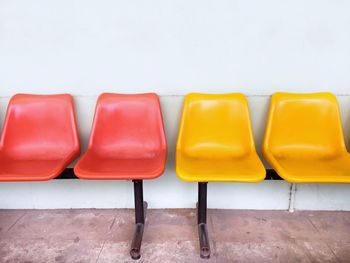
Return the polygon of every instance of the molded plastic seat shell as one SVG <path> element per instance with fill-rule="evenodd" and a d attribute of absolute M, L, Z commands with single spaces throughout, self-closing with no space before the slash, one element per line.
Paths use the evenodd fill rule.
<path fill-rule="evenodd" d="M 154 93 L 129 95 L 125 94 L 110 94 L 106 93 L 101 95 L 98 99 L 88 149 L 75 167 L 75 172 L 77 176 L 83 179 L 92 179 L 135 180 L 152 179 L 158 177 L 164 172 L 167 150 L 159 98 Z"/>
<path fill-rule="evenodd" d="M 80 150 L 80 146 L 76 124 L 73 100 L 72 96 L 67 94 L 57 95 L 35 95 L 17 94 L 10 99 L 4 124 L 4 128 L 0 142 L 0 181 L 37 181 L 48 180 L 57 177 L 73 160 L 79 156 Z"/>
<path fill-rule="evenodd" d="M 257 182 L 263 180 L 266 174 L 265 169 L 256 152 L 252 133 L 247 100 L 243 94 L 217 94 L 213 95 L 192 93 L 187 95 L 185 98 L 176 151 L 176 171 L 178 176 L 185 181 L 194 182 Z"/>
<path fill-rule="evenodd" d="M 275 93 L 271 99 L 270 109 L 264 141 L 263 148 L 263 152 L 266 159 L 282 178 L 290 182 L 297 183 L 350 183 L 350 156 L 346 149 L 344 141 L 339 109 L 336 97 L 330 93 L 301 94 L 279 93 Z"/>

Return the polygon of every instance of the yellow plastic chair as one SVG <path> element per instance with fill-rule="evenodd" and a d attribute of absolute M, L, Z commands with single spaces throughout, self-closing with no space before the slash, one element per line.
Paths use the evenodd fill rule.
<path fill-rule="evenodd" d="M 272 97 L 263 147 L 263 153 L 266 159 L 282 178 L 291 183 L 350 183 L 350 155 L 347 151 L 344 141 L 339 109 L 336 97 L 330 93 L 301 94 L 275 93 Z"/>
<path fill-rule="evenodd" d="M 200 248 L 202 258 L 210 258 L 210 251 L 206 223 L 207 195 L 207 182 L 257 182 L 265 179 L 266 171 L 256 152 L 252 132 L 247 100 L 243 94 L 217 94 L 213 95 L 192 93 L 187 95 L 185 99 L 176 150 L 176 173 L 182 179 L 189 182 L 198 182 L 198 200 L 197 207 Z"/>

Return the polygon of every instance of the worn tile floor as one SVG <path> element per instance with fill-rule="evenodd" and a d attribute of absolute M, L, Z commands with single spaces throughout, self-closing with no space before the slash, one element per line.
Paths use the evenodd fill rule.
<path fill-rule="evenodd" d="M 208 210 L 208 222 L 209 236 L 211 240 L 212 255 L 209 260 L 199 259 L 195 209 L 152 210 L 148 211 L 143 243 L 141 260 L 134 261 L 129 258 L 129 248 L 133 232 L 133 210 L 124 209 L 120 210 L 99 210 L 91 209 L 79 210 L 0 210 L 0 262 L 69 262 L 150 262 L 154 263 L 163 262 L 190 262 L 284 262 L 350 262 L 350 212 L 298 212 L 290 213 L 282 211 L 217 210 Z"/>

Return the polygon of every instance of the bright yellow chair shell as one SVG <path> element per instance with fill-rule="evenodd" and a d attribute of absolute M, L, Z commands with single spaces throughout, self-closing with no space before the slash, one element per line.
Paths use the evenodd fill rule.
<path fill-rule="evenodd" d="M 256 152 L 252 133 L 247 100 L 243 94 L 217 94 L 213 95 L 192 93 L 187 95 L 185 99 L 177 144 L 176 157 L 176 171 L 178 176 L 185 181 L 194 182 L 257 182 L 263 180 L 266 174 L 265 169 Z"/>
<path fill-rule="evenodd" d="M 281 177 L 290 182 L 297 183 L 350 183 L 350 155 L 347 151 L 344 141 L 339 109 L 336 97 L 330 93 L 300 94 L 276 93 L 272 96 L 269 115 L 263 147 L 263 152 L 266 159 Z"/>

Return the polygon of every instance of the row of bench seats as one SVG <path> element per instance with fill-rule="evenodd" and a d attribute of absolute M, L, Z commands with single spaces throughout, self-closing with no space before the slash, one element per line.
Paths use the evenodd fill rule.
<path fill-rule="evenodd" d="M 280 176 L 289 182 L 298 183 L 350 183 L 350 156 L 345 146 L 339 109 L 336 97 L 330 93 L 300 94 L 274 93 L 271 99 L 270 108 L 263 145 L 263 155 Z M 265 170 L 256 152 L 254 144 L 247 100 L 243 94 L 210 95 L 202 94 L 190 94 L 185 97 L 184 107 L 177 145 L 176 158 L 177 173 L 183 180 L 204 182 L 215 181 L 256 182 L 263 180 L 265 176 Z"/>
<path fill-rule="evenodd" d="M 82 179 L 125 179 L 134 180 L 151 179 L 161 175 L 164 171 L 166 156 L 166 143 L 159 100 L 157 94 L 124 95 L 116 94 L 102 94 L 98 99 L 88 148 L 75 167 L 75 173 Z M 38 181 L 52 179 L 56 177 L 71 163 L 80 156 L 80 144 L 72 96 L 67 94 L 57 95 L 32 95 L 18 94 L 11 98 L 8 107 L 0 143 L 0 181 Z"/>
<path fill-rule="evenodd" d="M 265 178 L 266 171 L 256 152 L 251 125 L 247 100 L 243 94 L 197 94 L 193 93 L 185 97 L 176 150 L 176 173 L 183 181 L 198 182 L 197 218 L 201 257 L 206 258 L 210 257 L 210 250 L 206 222 L 207 196 L 207 182 L 259 182 Z M 74 167 L 75 174 L 81 179 L 104 180 L 134 180 L 135 214 L 136 228 L 130 252 L 133 259 L 139 258 L 147 205 L 143 200 L 142 180 L 156 178 L 164 172 L 167 153 L 167 146 L 159 98 L 155 93 L 129 95 L 105 93 L 98 98 L 88 148 Z M 276 93 L 272 95 L 263 148 L 264 157 L 283 179 L 295 183 L 350 183 L 350 156 L 345 146 L 338 104 L 335 96 L 329 93 L 301 94 Z M 74 109 L 73 98 L 69 94 L 55 95 L 34 95 L 16 94 L 9 102 L 0 143 L 0 181 L 34 181 L 49 180 L 55 178 L 80 155 L 80 144 Z"/>
<path fill-rule="evenodd" d="M 263 148 L 263 153 L 265 158 L 281 177 L 290 182 L 325 183 L 350 183 L 350 157 L 346 149 L 336 97 L 329 93 L 301 94 L 276 93 L 272 95 Z M 187 181 L 203 182 L 218 181 L 257 182 L 265 178 L 265 170 L 255 150 L 247 100 L 243 94 L 189 94 L 185 98 L 176 151 L 176 170 L 180 178 Z M 152 179 L 161 175 L 164 171 L 167 148 L 159 100 L 157 94 L 138 94 L 134 95 L 110 94 L 102 94 L 98 99 L 88 149 L 74 168 L 76 175 L 83 179 L 126 179 L 133 180 Z M 10 99 L 0 142 L 0 181 L 23 181 L 48 180 L 58 176 L 62 170 L 80 155 L 80 145 L 74 110 L 73 100 L 70 95 L 30 95 L 18 94 Z"/>

